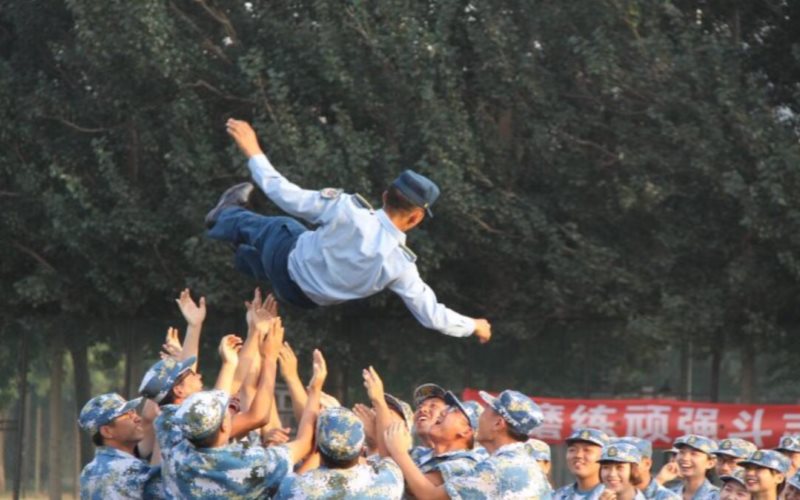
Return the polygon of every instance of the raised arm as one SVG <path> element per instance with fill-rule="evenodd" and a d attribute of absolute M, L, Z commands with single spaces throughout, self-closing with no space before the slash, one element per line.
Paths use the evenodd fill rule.
<path fill-rule="evenodd" d="M 366 389 L 376 416 L 375 418 L 376 426 L 375 434 L 376 446 L 378 453 L 382 456 L 389 455 L 384 442 L 384 433 L 391 423 L 391 412 L 385 400 L 385 394 L 382 380 L 372 366 L 362 371 L 362 375 L 364 380 L 364 386 Z"/>
<path fill-rule="evenodd" d="M 315 191 L 302 189 L 285 178 L 272 166 L 261 149 L 255 132 L 248 122 L 233 119 L 229 119 L 226 123 L 227 132 L 235 141 L 244 155 L 248 158 L 248 165 L 254 180 L 266 195 L 277 205 L 287 213 L 304 219 L 315 224 L 320 224 L 325 222 L 326 215 L 339 199 L 339 191 Z"/>
<path fill-rule="evenodd" d="M 246 321 L 248 328 L 246 340 L 239 354 L 239 362 L 232 386 L 232 395 L 241 392 L 240 398 L 243 412 L 248 409 L 256 391 L 261 365 L 259 350 L 260 337 L 256 329 L 256 322 L 261 321 L 268 321 L 272 318 L 277 316 L 277 302 L 271 294 L 262 302 L 261 297 L 261 291 L 256 288 L 251 302 L 245 302 L 246 312 Z"/>
<path fill-rule="evenodd" d="M 311 453 L 313 449 L 313 442 L 315 431 L 315 427 L 317 416 L 319 412 L 320 400 L 324 383 L 327 376 L 327 369 L 326 362 L 321 352 L 315 349 L 313 353 L 313 375 L 308 388 L 308 399 L 302 417 L 298 426 L 298 431 L 296 439 L 294 441 L 287 443 L 293 462 L 296 463 Z"/>
<path fill-rule="evenodd" d="M 412 441 L 407 429 L 403 423 L 395 422 L 384 432 L 384 440 L 391 456 L 400 468 L 409 491 L 417 498 L 436 500 L 445 500 L 449 497 L 443 485 L 434 485 L 421 471 L 413 461 L 408 452 Z"/>
<path fill-rule="evenodd" d="M 279 354 L 279 366 L 281 374 L 289 392 L 295 418 L 299 422 L 301 418 L 307 402 L 308 397 L 299 375 L 297 359 L 295 354 L 288 342 L 284 342 Z"/>
<path fill-rule="evenodd" d="M 446 335 L 458 337 L 465 337 L 475 333 L 482 343 L 488 342 L 491 335 L 491 327 L 486 319 L 474 319 L 457 313 L 438 302 L 434 292 L 421 278 L 415 265 L 410 267 L 400 277 L 391 284 L 389 288 L 400 296 L 414 317 L 425 327 L 437 330 Z"/>
<path fill-rule="evenodd" d="M 241 348 L 242 344 L 242 339 L 232 333 L 223 337 L 220 342 L 218 350 L 222 360 L 222 364 L 215 385 L 215 389 L 225 391 L 230 395 L 233 379 L 238 363 L 238 352 Z"/>
<path fill-rule="evenodd" d="M 188 288 L 182 291 L 179 297 L 176 301 L 183 316 L 187 323 L 187 329 L 180 358 L 183 359 L 198 355 L 200 334 L 202 330 L 202 326 L 206 316 L 206 309 L 205 298 L 202 296 L 196 304 L 193 300 Z M 192 367 L 193 371 L 197 371 L 197 361 Z"/>

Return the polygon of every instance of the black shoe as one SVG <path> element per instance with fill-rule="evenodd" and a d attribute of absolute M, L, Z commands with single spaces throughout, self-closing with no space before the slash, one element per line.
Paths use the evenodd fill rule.
<path fill-rule="evenodd" d="M 254 185 L 248 181 L 228 188 L 221 196 L 217 204 L 205 217 L 205 224 L 207 229 L 211 229 L 215 224 L 221 212 L 226 208 L 236 206 L 245 208 L 249 205 L 251 195 L 254 189 Z"/>

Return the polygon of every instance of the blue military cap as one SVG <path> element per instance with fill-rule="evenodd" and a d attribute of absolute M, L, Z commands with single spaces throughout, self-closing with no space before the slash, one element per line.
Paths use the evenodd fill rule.
<path fill-rule="evenodd" d="M 637 437 L 631 436 L 623 436 L 614 441 L 617 442 L 628 443 L 634 445 L 639 451 L 643 458 L 652 458 L 652 451 L 653 453 L 652 443 L 648 440 Z"/>
<path fill-rule="evenodd" d="M 184 437 L 191 440 L 199 440 L 207 438 L 219 429 L 224 419 L 230 397 L 224 390 L 210 390 L 208 391 L 201 391 L 191 395 L 183 402 L 175 413 L 175 417 L 180 424 Z"/>
<path fill-rule="evenodd" d="M 429 216 L 433 216 L 432 212 L 430 208 L 440 195 L 440 188 L 431 180 L 409 169 L 401 173 L 392 183 L 392 187 L 396 188 L 413 204 L 426 210 Z"/>
<path fill-rule="evenodd" d="M 626 442 L 620 441 L 604 446 L 601 452 L 601 456 L 599 460 L 601 463 L 605 462 L 624 463 L 637 464 L 641 462 L 642 455 L 638 448 L 634 444 Z"/>
<path fill-rule="evenodd" d="M 322 454 L 331 459 L 338 461 L 349 461 L 358 457 L 363 447 L 365 439 L 365 431 L 361 421 L 351 410 L 342 407 L 324 409 L 317 418 L 316 433 L 316 444 Z"/>
<path fill-rule="evenodd" d="M 717 444 L 713 439 L 703 436 L 691 434 L 679 437 L 674 441 L 673 446 L 678 449 L 682 446 L 686 446 L 708 454 L 709 455 L 713 455 L 717 450 Z"/>
<path fill-rule="evenodd" d="M 533 400 L 521 393 L 513 390 L 504 390 L 496 397 L 494 397 L 484 391 L 479 392 L 480 397 L 495 411 L 502 416 L 508 425 L 516 434 L 527 435 L 535 428 L 543 422 L 543 414 L 540 408 Z"/>
<path fill-rule="evenodd" d="M 791 466 L 791 461 L 785 456 L 779 452 L 774 450 L 758 450 L 748 456 L 745 460 L 741 461 L 738 465 L 742 467 L 749 465 L 771 469 L 783 474 L 786 474 L 789 470 Z"/>
<path fill-rule="evenodd" d="M 445 392 L 447 391 L 440 386 L 432 383 L 427 383 L 419 386 L 414 390 L 413 398 L 414 406 L 419 407 L 421 403 L 428 399 L 433 398 L 444 399 Z"/>
<path fill-rule="evenodd" d="M 549 445 L 543 441 L 534 438 L 530 438 L 525 444 L 531 455 L 535 460 L 540 461 L 544 461 L 551 462 L 551 450 Z"/>
<path fill-rule="evenodd" d="M 139 406 L 142 401 L 142 397 L 127 401 L 118 394 L 114 393 L 107 393 L 95 397 L 91 399 L 83 406 L 78 419 L 79 426 L 85 431 L 92 435 L 96 434 L 101 426 L 109 424 L 115 419 L 125 414 Z"/>
<path fill-rule="evenodd" d="M 737 458 L 745 458 L 757 450 L 756 445 L 743 439 L 737 438 L 727 438 L 729 439 L 724 439 L 718 442 L 718 449 L 713 453 L 716 455 L 722 455 Z"/>
<path fill-rule="evenodd" d="M 465 415 L 472 430 L 476 431 L 478 427 L 478 421 L 484 409 L 477 402 L 471 401 L 462 402 L 455 394 L 450 391 L 446 391 L 444 399 L 449 406 L 455 407 L 463 414 Z"/>
<path fill-rule="evenodd" d="M 192 356 L 182 361 L 178 361 L 173 358 L 169 357 L 154 364 L 145 374 L 140 385 L 139 390 L 140 395 L 153 400 L 157 403 L 160 403 L 173 387 L 179 376 L 191 368 L 196 361 L 196 357 Z"/>
<path fill-rule="evenodd" d="M 775 449 L 779 451 L 794 453 L 800 453 L 800 436 L 791 434 L 785 434 L 779 442 L 779 446 Z"/>
<path fill-rule="evenodd" d="M 731 474 L 725 475 L 720 476 L 720 480 L 724 483 L 730 481 L 735 481 L 741 485 L 746 488 L 745 474 L 745 470 L 740 467 L 736 467 Z"/>
<path fill-rule="evenodd" d="M 788 485 L 793 487 L 799 491 L 800 491 L 800 471 L 798 471 L 798 472 L 791 476 L 787 481 Z"/>
<path fill-rule="evenodd" d="M 607 433 L 598 429 L 584 428 L 574 430 L 565 440 L 568 445 L 573 442 L 580 441 L 587 442 L 598 446 L 603 447 L 610 443 L 610 438 Z"/>
<path fill-rule="evenodd" d="M 404 401 L 388 393 L 384 393 L 384 398 L 389 408 L 398 413 L 404 420 L 409 431 L 413 425 L 414 415 L 410 405 Z"/>

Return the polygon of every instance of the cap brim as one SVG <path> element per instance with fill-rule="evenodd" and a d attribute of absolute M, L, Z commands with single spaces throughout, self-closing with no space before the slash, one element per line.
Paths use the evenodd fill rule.
<path fill-rule="evenodd" d="M 730 475 L 724 475 L 719 477 L 720 481 L 724 482 L 731 481 L 735 481 L 744 486 L 746 486 L 746 483 L 738 478 L 734 476 Z"/>
<path fill-rule="evenodd" d="M 452 406 L 456 406 L 460 411 L 466 418 L 471 427 L 472 423 L 468 412 L 462 403 L 455 394 L 450 391 L 445 393 L 444 398 L 445 403 Z"/>
<path fill-rule="evenodd" d="M 142 402 L 144 398 L 138 397 L 129 401 L 128 401 L 113 414 L 112 420 L 124 415 L 133 410 L 139 407 Z"/>
<path fill-rule="evenodd" d="M 719 455 L 736 458 L 741 458 L 742 456 L 736 453 L 731 450 L 718 450 L 713 452 L 713 455 Z"/>

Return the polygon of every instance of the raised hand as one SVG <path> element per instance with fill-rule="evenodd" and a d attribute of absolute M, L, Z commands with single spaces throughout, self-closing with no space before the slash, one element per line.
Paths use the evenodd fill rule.
<path fill-rule="evenodd" d="M 655 479 L 659 484 L 663 485 L 666 483 L 676 479 L 680 477 L 680 469 L 677 463 L 672 462 L 670 463 L 666 463 L 660 470 Z"/>
<path fill-rule="evenodd" d="M 298 365 L 297 357 L 294 352 L 288 343 L 289 342 L 284 342 L 278 354 L 278 359 L 281 376 L 286 380 L 297 378 L 299 380 Z"/>
<path fill-rule="evenodd" d="M 249 158 L 258 154 L 263 154 L 261 149 L 255 132 L 249 123 L 231 118 L 226 121 L 226 129 L 228 133 L 234 140 L 244 155 Z"/>
<path fill-rule="evenodd" d="M 262 357 L 274 360 L 276 361 L 283 343 L 284 335 L 284 330 L 282 325 L 282 321 L 280 317 L 276 317 L 263 321 L 258 320 L 257 329 L 263 337 L 260 346 L 260 353 Z"/>
<path fill-rule="evenodd" d="M 321 352 L 317 348 L 313 352 L 313 374 L 309 384 L 309 390 L 314 390 L 321 391 L 328 373 L 326 362 Z"/>
<path fill-rule="evenodd" d="M 406 426 L 403 422 L 394 422 L 388 427 L 384 433 L 384 441 L 387 449 L 391 455 L 407 452 L 412 446 L 412 438 Z"/>
<path fill-rule="evenodd" d="M 490 339 L 492 334 L 491 329 L 491 324 L 485 319 L 475 319 L 475 330 L 474 334 L 478 339 L 481 344 L 488 343 Z"/>
<path fill-rule="evenodd" d="M 178 359 L 181 353 L 182 347 L 177 328 L 169 327 L 166 335 L 164 344 L 161 347 L 160 357 L 162 360 L 169 358 Z"/>
<path fill-rule="evenodd" d="M 366 388 L 368 396 L 373 403 L 379 402 L 380 403 L 384 402 L 384 387 L 381 379 L 373 367 L 371 366 L 368 368 L 363 370 L 362 374 L 364 381 L 364 387 Z"/>
<path fill-rule="evenodd" d="M 254 291 L 253 297 L 251 301 L 245 301 L 244 303 L 246 310 L 246 320 L 248 327 L 248 336 L 255 331 L 255 321 L 254 310 L 260 308 L 262 303 L 261 298 L 261 292 L 259 288 L 256 288 Z"/>
<path fill-rule="evenodd" d="M 376 414 L 373 409 L 361 403 L 357 403 L 353 408 L 353 411 L 363 424 L 367 443 L 371 447 L 375 447 L 376 443 Z"/>
<path fill-rule="evenodd" d="M 206 306 L 204 297 L 200 298 L 199 303 L 195 303 L 191 297 L 189 289 L 187 288 L 181 292 L 179 297 L 176 301 L 186 322 L 191 326 L 198 326 L 202 324 L 206 316 Z"/>
<path fill-rule="evenodd" d="M 225 363 L 230 363 L 234 364 L 238 363 L 238 352 L 241 348 L 243 343 L 241 338 L 233 334 L 230 334 L 223 337 L 220 342 L 218 350 L 224 364 Z"/>
<path fill-rule="evenodd" d="M 266 447 L 285 444 L 291 440 L 291 430 L 290 426 L 285 428 L 273 428 L 265 432 L 262 436 L 262 445 Z"/>

